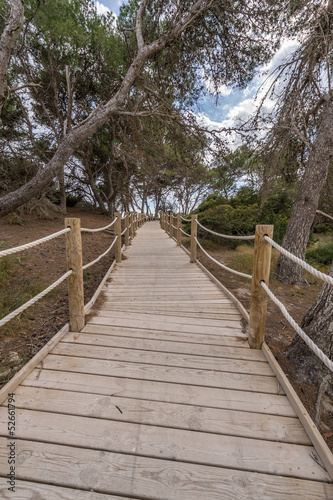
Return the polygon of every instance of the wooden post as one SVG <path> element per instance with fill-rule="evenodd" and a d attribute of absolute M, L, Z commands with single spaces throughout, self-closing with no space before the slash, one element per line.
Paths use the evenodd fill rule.
<path fill-rule="evenodd" d="M 172 237 L 172 231 L 173 227 L 172 229 L 173 215 L 171 211 L 169 213 L 169 237 L 173 238 Z"/>
<path fill-rule="evenodd" d="M 85 325 L 84 306 L 83 271 L 82 268 L 82 251 L 81 230 L 80 219 L 76 218 L 65 218 L 65 227 L 70 227 L 71 231 L 66 234 L 66 245 L 67 267 L 68 270 L 72 269 L 73 273 L 68 278 L 69 315 L 70 325 L 71 332 L 80 332 Z"/>
<path fill-rule="evenodd" d="M 121 246 L 122 248 L 121 241 L 121 214 L 119 213 L 114 213 L 117 218 L 117 219 L 115 223 L 115 236 L 118 236 L 115 246 L 115 252 L 116 262 L 119 263 L 121 262 Z"/>
<path fill-rule="evenodd" d="M 181 246 L 182 241 L 181 238 L 181 218 L 180 213 L 178 213 L 177 218 L 177 246 Z"/>
<path fill-rule="evenodd" d="M 132 240 L 134 237 L 134 219 L 133 214 L 134 216 L 133 212 L 130 212 L 130 221 L 131 225 L 130 230 L 130 236 Z"/>
<path fill-rule="evenodd" d="M 190 261 L 192 263 L 196 263 L 197 246 L 195 239 L 197 236 L 197 224 L 196 220 L 197 218 L 197 214 L 192 214 L 191 219 L 191 237 L 190 256 Z"/>
<path fill-rule="evenodd" d="M 125 245 L 126 247 L 129 246 L 130 232 L 129 228 L 130 222 L 130 216 L 129 212 L 125 212 L 125 225 L 126 229 L 125 236 Z"/>
<path fill-rule="evenodd" d="M 266 318 L 267 306 L 267 294 L 260 285 L 260 281 L 264 281 L 268 286 L 269 282 L 271 255 L 271 245 L 264 240 L 263 236 L 266 235 L 273 239 L 273 225 L 256 225 L 255 237 L 254 256 L 251 290 L 250 318 L 249 323 L 249 335 L 248 340 L 251 348 L 260 348 L 264 340 Z"/>

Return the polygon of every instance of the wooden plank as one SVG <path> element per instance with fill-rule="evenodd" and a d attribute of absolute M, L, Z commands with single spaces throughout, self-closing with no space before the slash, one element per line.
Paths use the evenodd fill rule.
<path fill-rule="evenodd" d="M 6 499 L 15 498 L 21 500 L 78 500 L 76 499 L 85 500 L 135 500 L 133 496 L 129 497 L 121 497 L 113 495 L 97 493 L 92 490 L 87 491 L 70 488 L 65 488 L 48 484 L 44 484 L 40 482 L 22 481 L 20 478 L 15 494 L 14 492 L 10 498 L 8 490 L 7 478 L 0 477 L 0 497 Z"/>
<path fill-rule="evenodd" d="M 293 388 L 279 365 L 272 354 L 266 343 L 262 343 L 262 348 L 263 352 L 270 365 L 287 395 L 305 430 L 308 434 L 317 452 L 325 466 L 332 480 L 333 480 L 333 455 L 324 440 Z"/>
<path fill-rule="evenodd" d="M 154 458 L 160 458 L 204 465 L 217 466 L 306 479 L 310 477 L 314 480 L 321 481 L 330 480 L 328 473 L 310 456 L 316 451 L 310 446 L 254 439 L 179 429 L 101 419 L 93 418 L 42 412 L 32 410 L 18 409 L 16 413 L 18 422 L 15 432 L 16 438 L 79 447 L 83 445 L 87 448 Z M 7 417 L 7 409 L 0 406 L 0 421 Z"/>
<path fill-rule="evenodd" d="M 207 497 L 207 491 L 209 487 L 209 498 L 216 500 L 245 500 L 261 498 L 268 500 L 286 500 L 292 491 L 293 499 L 302 500 L 318 500 L 330 498 L 333 494 L 333 488 L 330 484 L 265 474 L 258 474 L 249 472 L 191 464 L 126 455 L 96 450 L 89 450 L 23 440 L 19 442 L 20 462 L 18 479 L 49 483 L 70 488 L 76 488 L 125 496 L 159 500 L 201 500 Z M 7 471 L 6 440 L 2 439 L 0 443 L 0 469 Z"/>
<path fill-rule="evenodd" d="M 189 368 L 219 372 L 239 373 L 252 374 L 270 377 L 274 377 L 274 374 L 268 363 L 264 361 L 249 360 L 233 358 L 231 359 L 220 357 L 173 353 L 166 352 L 148 351 L 137 349 L 116 348 L 104 346 L 88 345 L 73 343 L 64 343 L 60 342 L 52 351 L 52 355 L 71 356 L 76 356 L 84 358 L 105 360 L 122 361 L 129 363 L 151 364 L 165 367 L 167 366 Z"/>
<path fill-rule="evenodd" d="M 202 407 L 185 404 L 180 404 L 151 401 L 93 394 L 27 387 L 20 386 L 15 394 L 17 408 L 97 418 L 173 428 L 191 430 L 242 437 L 298 444 L 312 445 L 298 419 L 294 418 L 248 412 Z"/>
<path fill-rule="evenodd" d="M 159 321 L 159 317 L 154 321 L 148 317 L 146 321 L 140 320 L 135 320 L 135 318 L 129 318 L 125 317 L 119 318 L 110 316 L 98 315 L 91 318 L 87 323 L 99 325 L 104 325 L 126 327 L 132 327 L 137 329 L 154 330 L 160 329 L 161 331 L 170 332 L 187 332 L 192 333 L 221 335 L 225 334 L 230 336 L 231 335 L 247 337 L 243 332 L 240 323 L 238 326 L 237 322 L 224 322 L 223 326 L 217 327 L 207 327 L 194 324 L 179 324 L 176 322 L 165 322 Z"/>
<path fill-rule="evenodd" d="M 121 303 L 103 303 L 103 310 L 123 312 L 136 312 L 146 314 L 162 315 L 172 317 L 192 318 L 211 319 L 219 320 L 223 324 L 224 320 L 233 320 L 236 314 L 225 312 L 226 313 L 221 312 L 211 313 L 205 311 L 203 306 L 202 311 L 192 311 L 173 309 L 173 306 L 171 306 L 171 310 L 165 310 L 165 304 L 159 306 L 152 306 L 150 307 L 145 304 L 138 305 L 133 300 L 133 303 L 128 303 L 126 306 Z"/>
<path fill-rule="evenodd" d="M 235 336 L 231 330 L 231 335 L 226 335 L 200 334 L 184 332 L 183 333 L 170 331 L 166 332 L 162 330 L 148 330 L 132 328 L 128 328 L 120 326 L 116 327 L 97 324 L 88 323 L 81 332 L 93 333 L 107 335 L 126 337 L 126 342 L 129 338 L 152 339 L 161 340 L 166 339 L 167 341 L 188 343 L 195 344 L 201 344 L 221 346 L 238 346 L 249 348 L 248 342 L 246 336 Z"/>
<path fill-rule="evenodd" d="M 129 349 L 162 352 L 185 354 L 194 354 L 200 356 L 243 359 L 257 361 L 266 361 L 263 354 L 260 350 L 253 350 L 246 347 L 242 347 L 239 343 L 237 347 L 231 346 L 223 346 L 196 344 L 185 342 L 172 342 L 164 340 L 157 340 L 130 338 L 121 336 L 92 334 L 82 332 L 78 333 L 69 332 L 63 340 L 64 343 L 69 343 L 120 348 L 125 348 Z"/>
<path fill-rule="evenodd" d="M 178 317 L 174 319 L 172 317 L 168 316 L 163 317 L 163 316 L 151 314 L 150 315 L 144 314 L 132 313 L 128 312 L 124 313 L 115 311 L 110 312 L 102 308 L 96 312 L 96 316 L 111 317 L 114 319 L 121 319 L 126 318 L 126 320 L 134 320 L 138 322 L 150 321 L 154 321 L 155 319 L 159 322 L 163 322 L 174 323 L 187 326 L 192 325 L 208 327 L 221 327 L 221 322 L 217 320 L 210 320 L 195 318 L 184 318 Z M 240 320 L 236 315 L 234 319 L 223 322 L 224 326 L 240 326 Z"/>
<path fill-rule="evenodd" d="M 279 392 L 279 385 L 274 377 L 224 372 L 218 372 L 188 368 L 151 365 L 139 363 L 129 363 L 121 361 L 115 361 L 55 355 L 49 354 L 44 360 L 42 369 L 67 371 L 90 374 L 101 374 L 116 377 L 133 378 L 143 380 L 147 380 L 188 384 L 210 387 L 225 388 L 237 390 L 244 390 L 252 392 L 259 392 L 275 394 Z"/>

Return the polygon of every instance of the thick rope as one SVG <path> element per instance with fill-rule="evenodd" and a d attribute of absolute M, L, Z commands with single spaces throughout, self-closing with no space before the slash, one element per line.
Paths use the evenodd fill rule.
<path fill-rule="evenodd" d="M 180 230 L 185 236 L 190 237 L 192 236 L 188 234 L 180 228 Z"/>
<path fill-rule="evenodd" d="M 121 234 L 122 237 L 125 233 L 126 233 L 127 229 L 126 227 Z"/>
<path fill-rule="evenodd" d="M 333 286 L 333 278 L 319 271 L 304 261 L 300 259 L 291 253 L 289 252 L 279 245 L 273 240 L 266 235 L 265 234 L 264 239 L 268 242 L 275 248 L 290 259 L 305 269 L 310 273 L 328 283 Z"/>
<path fill-rule="evenodd" d="M 87 269 L 95 264 L 110 252 L 110 251 L 114 245 L 118 238 L 118 234 L 108 249 L 102 254 L 94 260 L 87 264 L 82 267 L 83 270 Z"/>
<path fill-rule="evenodd" d="M 255 239 L 255 235 L 247 236 L 238 236 L 226 235 L 215 232 L 209 229 L 204 226 L 196 219 L 198 225 L 204 230 L 214 235 L 228 239 L 248 240 L 253 240 Z"/>
<path fill-rule="evenodd" d="M 110 224 L 104 227 L 95 229 L 83 228 L 81 228 L 81 232 L 97 232 L 102 231 L 110 227 L 116 222 L 117 218 L 117 216 Z"/>
<path fill-rule="evenodd" d="M 178 229 L 176 225 L 175 227 L 172 223 L 172 227 L 176 230 Z"/>
<path fill-rule="evenodd" d="M 47 294 L 65 280 L 65 279 L 74 271 L 70 270 L 67 272 L 60 278 L 39 294 L 18 308 L 17 309 L 0 320 L 0 327 L 4 325 L 9 321 L 21 313 L 26 309 L 32 305 Z"/>
<path fill-rule="evenodd" d="M 70 231 L 72 229 L 68 228 L 67 228 L 43 238 L 20 246 L 5 250 L 1 251 L 0 252 L 0 257 L 1 257 L 13 254 L 20 251 L 39 245 L 45 242 L 55 238 Z"/>
<path fill-rule="evenodd" d="M 230 272 L 239 276 L 244 277 L 248 279 L 252 279 L 252 276 L 244 273 L 239 272 L 228 267 L 224 265 L 215 259 L 206 252 L 203 248 L 199 242 L 197 238 L 195 238 L 196 243 L 206 256 L 208 257 L 219 266 L 225 270 L 229 271 Z"/>
<path fill-rule="evenodd" d="M 333 363 L 323 352 L 308 336 L 300 327 L 296 322 L 290 315 L 285 307 L 276 297 L 267 286 L 264 281 L 261 281 L 260 284 L 274 303 L 277 305 L 286 319 L 303 340 L 310 348 L 329 369 L 333 372 Z"/>
<path fill-rule="evenodd" d="M 185 219 L 185 218 L 181 216 L 180 218 L 184 221 L 188 223 L 191 223 L 191 219 Z"/>

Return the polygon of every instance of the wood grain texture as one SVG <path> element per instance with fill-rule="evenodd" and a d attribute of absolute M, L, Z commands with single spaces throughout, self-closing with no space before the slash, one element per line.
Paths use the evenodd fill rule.
<path fill-rule="evenodd" d="M 68 278 L 69 319 L 71 330 L 79 331 L 83 328 L 85 323 L 84 308 L 83 272 L 82 267 L 82 253 L 81 228 L 80 219 L 72 218 L 65 218 L 65 227 L 70 227 L 71 231 L 66 234 L 66 246 L 67 268 L 68 270 L 72 269 L 72 273 Z"/>
<path fill-rule="evenodd" d="M 113 396 L 109 396 L 63 390 L 47 389 L 25 386 L 21 386 L 16 393 L 16 407 L 20 409 L 28 409 L 48 412 L 113 420 L 204 432 L 298 444 L 310 445 L 311 442 L 297 418 L 287 417 L 258 413 L 206 407 L 199 407 L 192 404 L 179 404 Z"/>
<path fill-rule="evenodd" d="M 41 370 L 36 369 L 22 382 L 22 386 L 28 386 L 90 393 L 92 386 L 97 395 L 113 395 L 117 397 L 196 405 L 200 407 L 208 407 L 237 410 L 247 412 L 255 411 L 259 413 L 274 415 L 296 417 L 295 412 L 285 396 L 239 390 L 235 391 L 229 389 L 204 387 L 186 384 L 134 379 L 87 374 L 81 373 L 79 377 L 75 372 L 70 372 L 50 370 Z"/>
<path fill-rule="evenodd" d="M 107 494 L 119 494 L 133 498 L 144 498 L 152 500 L 201 500 L 207 497 L 208 490 L 210 499 L 219 500 L 245 500 L 262 498 L 274 500 L 286 500 L 292 491 L 293 499 L 304 500 L 318 500 L 331 498 L 333 493 L 332 485 L 330 484 L 273 475 L 261 474 L 207 466 L 119 454 L 97 450 L 78 449 L 73 447 L 27 441 L 21 440 L 20 445 L 19 478 L 24 480 L 49 482 L 55 485 L 103 492 Z M 0 440 L 0 471 L 6 466 L 6 440 Z"/>
<path fill-rule="evenodd" d="M 329 476 L 301 423 L 274 374 L 262 351 L 250 348 L 240 320 L 243 313 L 234 306 L 229 296 L 192 264 L 174 240 L 160 230 L 157 222 L 143 225 L 143 217 L 137 217 L 138 236 L 125 251 L 126 259 L 116 265 L 112 275 L 104 286 L 105 304 L 91 311 L 91 319 L 81 332 L 71 330 L 24 379 L 16 389 L 17 445 L 17 475 L 21 498 L 30 500 L 79 498 L 96 500 L 130 498 L 139 500 L 266 499 L 300 498 L 309 500 L 333 497 Z M 2 442 L 6 441 L 7 425 L 0 424 L 0 474 L 4 476 L 8 458 Z M 7 409 L 5 402 L 0 408 L 0 422 L 6 423 Z"/>

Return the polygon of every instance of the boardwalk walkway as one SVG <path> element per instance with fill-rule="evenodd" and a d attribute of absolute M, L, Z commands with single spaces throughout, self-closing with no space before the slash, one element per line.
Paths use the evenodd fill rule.
<path fill-rule="evenodd" d="M 8 499 L 85 500 L 168 499 L 172 500 L 333 499 L 333 485 L 293 409 L 261 351 L 250 349 L 241 326 L 241 315 L 231 300 L 217 287 L 159 227 L 157 221 L 144 224 L 126 252 L 127 259 L 119 264 L 104 287 L 103 298 L 81 332 L 69 332 L 22 382 L 15 392 L 17 426 L 16 431 L 16 494 L 7 490 L 8 457 L 7 418 L 7 401 L 1 407 L 0 497 Z"/>

